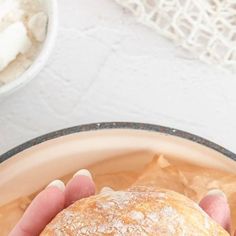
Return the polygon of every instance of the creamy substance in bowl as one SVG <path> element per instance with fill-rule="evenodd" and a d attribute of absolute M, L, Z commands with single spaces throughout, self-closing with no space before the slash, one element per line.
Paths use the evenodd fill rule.
<path fill-rule="evenodd" d="M 40 0 L 0 0 L 0 86 L 5 84 L 15 79 L 21 75 L 32 63 L 38 54 L 45 39 L 46 35 L 47 28 L 48 18 L 47 14 L 43 10 L 42 5 Z"/>

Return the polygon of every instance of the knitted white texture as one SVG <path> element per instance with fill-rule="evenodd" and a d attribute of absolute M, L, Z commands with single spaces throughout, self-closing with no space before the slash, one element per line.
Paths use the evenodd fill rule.
<path fill-rule="evenodd" d="M 223 66 L 235 68 L 236 66 L 236 0 L 116 0 L 117 3 L 128 9 L 144 24 L 157 30 L 161 34 L 172 40 L 177 44 L 190 51 L 201 60 L 213 64 L 219 64 Z"/>

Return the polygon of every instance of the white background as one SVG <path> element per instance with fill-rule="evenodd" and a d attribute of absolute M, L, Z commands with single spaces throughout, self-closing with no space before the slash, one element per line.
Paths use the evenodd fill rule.
<path fill-rule="evenodd" d="M 194 133 L 224 146 L 232 151 L 236 152 L 236 75 L 230 74 L 192 59 L 183 57 L 181 51 L 170 42 L 144 26 L 137 24 L 133 17 L 123 10 L 112 0 L 59 0 L 60 14 L 60 28 L 56 47 L 47 65 L 37 78 L 24 88 L 0 102 L 0 154 L 30 139 L 54 130 L 86 123 L 106 121 L 127 121 L 146 122 L 168 126 Z"/>

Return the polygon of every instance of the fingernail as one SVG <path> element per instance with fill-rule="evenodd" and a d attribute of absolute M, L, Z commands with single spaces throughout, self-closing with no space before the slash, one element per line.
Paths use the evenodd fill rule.
<path fill-rule="evenodd" d="M 92 176 L 90 172 L 86 169 L 83 169 L 79 170 L 79 171 L 75 173 L 73 177 L 80 176 L 86 176 L 90 178 L 91 180 L 92 178 Z"/>
<path fill-rule="evenodd" d="M 112 188 L 108 187 L 103 187 L 100 191 L 100 193 L 104 193 L 114 191 Z"/>
<path fill-rule="evenodd" d="M 47 187 L 47 188 L 50 187 L 55 187 L 59 189 L 63 192 L 64 192 L 65 188 L 65 184 L 60 180 L 55 180 L 51 182 Z"/>
<path fill-rule="evenodd" d="M 227 197 L 224 192 L 218 189 L 213 189 L 209 191 L 208 192 L 206 195 L 207 196 L 220 196 L 227 200 Z"/>

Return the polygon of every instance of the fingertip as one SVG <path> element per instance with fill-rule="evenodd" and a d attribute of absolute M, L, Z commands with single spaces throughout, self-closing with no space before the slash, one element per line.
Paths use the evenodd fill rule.
<path fill-rule="evenodd" d="M 55 180 L 53 181 L 49 184 L 48 185 L 46 188 L 50 188 L 53 187 L 58 189 L 63 192 L 65 191 L 65 184 L 60 180 Z"/>
<path fill-rule="evenodd" d="M 220 194 L 220 192 L 212 192 L 212 191 L 204 197 L 200 202 L 199 204 L 202 209 L 213 219 L 229 232 L 230 232 L 231 224 L 230 213 L 230 209 L 227 200 L 226 196 L 224 194 Z"/>
<path fill-rule="evenodd" d="M 63 209 L 65 205 L 65 191 L 62 191 L 62 189 L 52 185 L 50 186 L 48 186 L 43 192 L 41 197 L 40 198 L 41 203 L 38 204 L 45 205 L 49 205 L 50 202 L 50 208 L 55 212 L 59 209 Z"/>
<path fill-rule="evenodd" d="M 211 190 L 207 192 L 206 196 L 214 196 L 223 197 L 227 202 L 227 197 L 225 193 L 222 191 L 218 189 L 211 189 Z"/>
<path fill-rule="evenodd" d="M 95 194 L 95 185 L 92 179 L 91 173 L 89 176 L 87 169 L 85 173 L 84 169 L 82 172 L 77 172 L 74 176 L 68 183 L 66 186 L 65 192 L 66 202 L 66 206 L 68 206 L 78 200 L 84 198 L 88 197 Z M 86 172 L 86 176 L 85 174 Z"/>
<path fill-rule="evenodd" d="M 86 169 L 83 169 L 79 170 L 79 171 L 75 173 L 73 177 L 80 176 L 86 176 L 90 178 L 92 181 L 93 177 L 92 179 L 92 174 Z"/>

